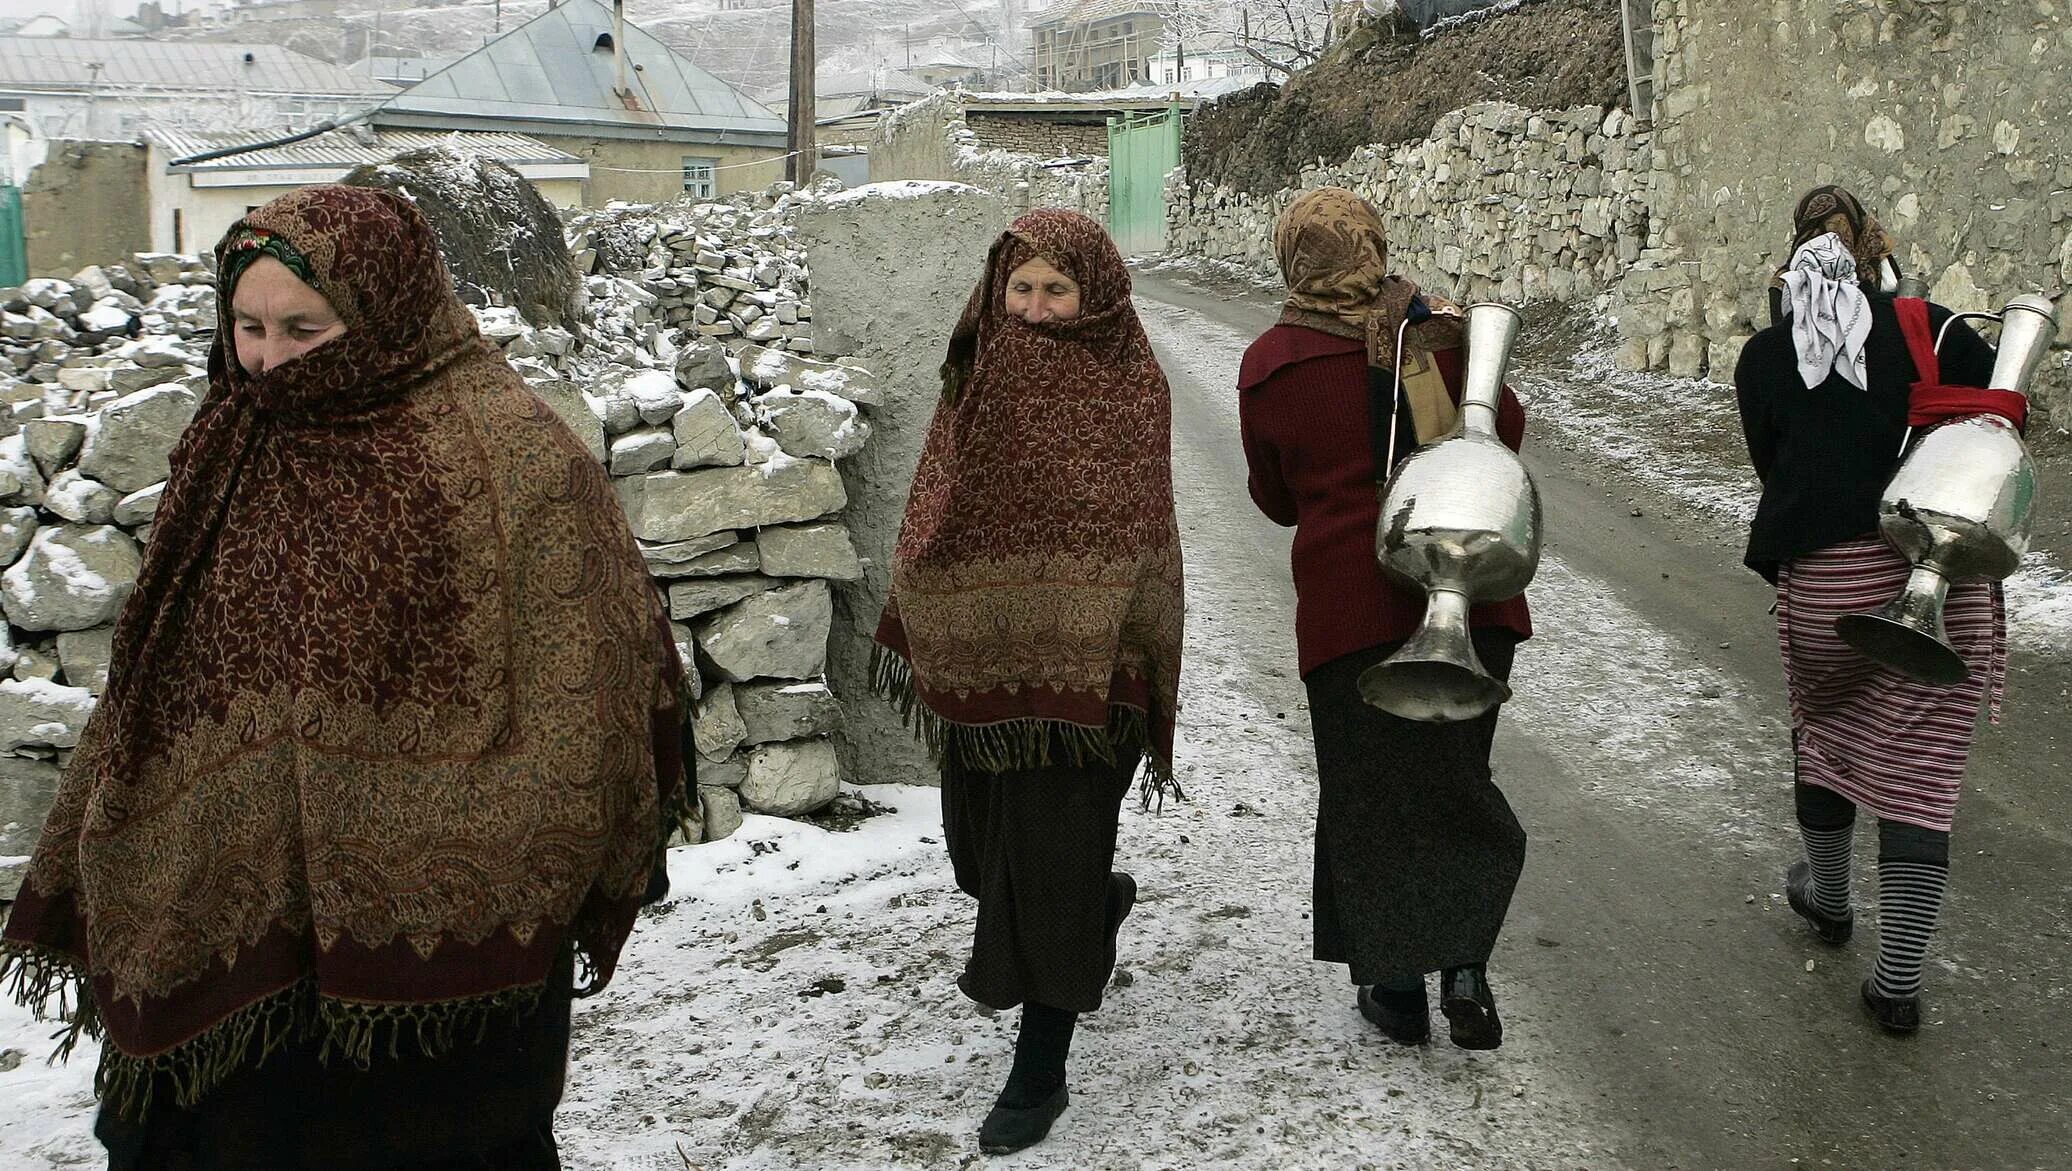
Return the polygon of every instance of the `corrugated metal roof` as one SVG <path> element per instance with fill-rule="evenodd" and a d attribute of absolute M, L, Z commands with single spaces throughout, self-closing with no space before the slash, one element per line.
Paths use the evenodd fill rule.
<path fill-rule="evenodd" d="M 379 97 L 394 91 L 371 79 L 354 75 L 337 66 L 276 45 L 136 40 L 0 37 L 0 90 L 95 91 L 115 95 L 126 89 L 179 93 L 242 93 L 337 97 Z"/>
<path fill-rule="evenodd" d="M 630 104 L 616 95 L 613 53 L 598 42 L 613 32 L 612 12 L 596 0 L 567 0 L 396 96 L 383 106 L 384 113 L 414 118 L 462 116 L 538 125 L 566 123 L 651 131 L 667 129 L 784 134 L 785 122 L 741 92 L 712 76 L 630 21 L 624 28 L 628 86 L 634 98 Z"/>
<path fill-rule="evenodd" d="M 334 131 L 295 143 L 179 168 L 178 172 L 308 168 L 329 169 L 385 162 L 400 153 L 437 145 L 453 145 L 512 164 L 580 164 L 584 160 L 524 135 L 498 132 L 443 132 L 392 130 L 373 131 L 373 143 L 364 142 L 347 130 Z M 174 159 L 222 148 L 278 138 L 277 132 L 246 132 L 231 134 L 211 134 L 152 129 L 145 135 Z"/>

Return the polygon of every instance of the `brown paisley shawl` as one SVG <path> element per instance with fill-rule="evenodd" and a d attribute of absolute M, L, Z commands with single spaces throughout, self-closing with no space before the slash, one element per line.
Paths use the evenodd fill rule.
<path fill-rule="evenodd" d="M 321 1037 L 327 1058 L 441 1051 L 500 1013 L 530 1007 L 564 946 L 575 945 L 596 987 L 609 978 L 647 884 L 665 816 L 683 802 L 678 665 L 654 590 L 601 468 L 482 337 L 452 290 L 428 225 L 406 201 L 383 191 L 318 186 L 256 210 L 244 224 L 288 241 L 348 328 L 344 335 L 257 377 L 237 365 L 224 288 L 207 398 L 179 443 L 139 583 L 116 628 L 110 682 L 66 774 L 0 946 L 15 995 L 41 1010 L 54 998 L 76 1004 L 65 1047 L 82 1031 L 106 1035 L 97 1087 L 121 1113 L 142 1116 L 157 1085 L 187 1106 L 292 1038 Z"/>
<path fill-rule="evenodd" d="M 891 593 L 876 636 L 875 679 L 936 751 L 953 745 L 960 758 L 991 771 L 1042 765 L 1061 752 L 1074 761 L 1149 758 L 1146 795 L 1170 785 L 1184 610 L 1182 560 L 1172 494 L 1169 388 L 1131 303 L 1129 273 L 1102 226 L 1081 214 L 1045 209 L 1022 215 L 996 243 L 950 343 L 943 392 L 927 435 L 891 564 Z M 1033 326 L 1005 311 L 1004 293 L 1010 272 L 1039 254 L 1082 286 L 1080 316 Z"/>
<path fill-rule="evenodd" d="M 1279 321 L 1365 342 L 1369 366 L 1395 371 L 1397 332 L 1415 299 L 1421 296 L 1432 315 L 1408 328 L 1402 358 L 1402 392 L 1410 407 L 1419 443 L 1431 443 L 1453 431 L 1458 412 L 1431 353 L 1463 344 L 1462 317 L 1454 303 L 1421 291 L 1415 283 L 1389 273 L 1386 227 L 1375 209 L 1356 194 L 1341 187 L 1308 190 L 1296 198 L 1277 221 L 1274 240 L 1278 262 L 1288 293 Z"/>

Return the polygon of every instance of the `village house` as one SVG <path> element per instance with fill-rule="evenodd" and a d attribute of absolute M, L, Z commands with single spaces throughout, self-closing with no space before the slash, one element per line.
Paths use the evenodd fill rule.
<path fill-rule="evenodd" d="M 394 93 L 394 88 L 280 46 L 178 41 L 0 37 L 0 108 L 21 114 L 41 140 L 134 141 L 151 129 L 213 130 L 228 127 L 298 129 L 376 104 Z"/>
<path fill-rule="evenodd" d="M 269 133 L 213 134 L 155 131 L 146 134 L 150 252 L 186 253 L 208 249 L 245 213 L 299 187 L 339 181 L 359 165 L 383 163 L 399 154 L 432 146 L 448 146 L 464 153 L 497 159 L 516 169 L 555 207 L 579 207 L 589 171 L 583 160 L 524 135 L 496 132 L 439 133 L 353 126 L 302 141 L 190 164 L 182 160 L 228 147 L 266 141 Z"/>
<path fill-rule="evenodd" d="M 786 134 L 785 120 L 678 54 L 653 35 L 628 22 L 616 29 L 613 10 L 597 0 L 567 0 L 388 99 L 372 120 L 384 129 L 489 131 L 525 135 L 580 160 L 589 167 L 582 202 L 592 207 L 614 200 L 652 203 L 688 193 L 705 197 L 763 188 L 783 176 Z"/>
<path fill-rule="evenodd" d="M 1032 90 L 1075 92 L 1124 88 L 1150 80 L 1149 59 L 1160 47 L 1166 23 L 1150 0 L 1065 0 L 1030 16 Z"/>

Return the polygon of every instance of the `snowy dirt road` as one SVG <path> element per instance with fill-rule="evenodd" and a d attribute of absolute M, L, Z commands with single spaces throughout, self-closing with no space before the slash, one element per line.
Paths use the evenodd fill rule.
<path fill-rule="evenodd" d="M 1775 892 L 1792 847 L 1785 730 L 1767 594 L 1739 565 L 1731 528 L 1703 496 L 1732 496 L 1737 470 L 1687 455 L 1688 474 L 1640 475 L 1649 447 L 1618 427 L 1617 404 L 1560 362 L 1521 369 L 1553 541 L 1533 594 L 1540 637 L 1523 648 L 1497 748 L 1497 773 L 1533 837 L 1525 878 L 1492 970 L 1508 1029 L 1504 1049 L 1475 1056 L 1438 1044 L 1410 1051 L 1386 1043 L 1356 1015 L 1342 970 L 1308 960 L 1313 763 L 1294 651 L 1286 534 L 1257 515 L 1245 493 L 1232 384 L 1241 349 L 1271 318 L 1262 305 L 1146 276 L 1139 305 L 1175 387 L 1175 474 L 1188 559 L 1190 606 L 1180 769 L 1191 800 L 1151 814 L 1126 807 L 1119 864 L 1137 874 L 1144 896 L 1124 930 L 1119 984 L 1074 1041 L 1071 1106 L 1045 1145 L 1008 1159 L 981 1158 L 972 1133 L 1007 1072 L 1015 1015 L 980 1012 L 955 990 L 972 908 L 951 882 L 933 789 L 900 787 L 865 794 L 890 810 L 846 832 L 755 817 L 730 841 L 672 855 L 673 901 L 647 914 L 609 993 L 578 1006 L 575 1060 L 558 1126 L 567 1166 L 578 1171 L 817 1168 L 1868 1168 L 2058 1169 L 2072 1145 L 2072 1045 L 2054 1031 L 2072 1001 L 2064 973 L 2072 876 L 2061 660 L 2017 659 L 2006 728 L 1985 734 L 1960 822 L 1949 924 L 1932 953 L 1926 1029 L 1909 1042 L 1877 1035 L 1854 1007 L 1873 933 L 1842 951 L 1818 950 Z M 93 1166 L 89 1053 L 54 1071 L 43 1064 L 48 1027 L 0 1006 L 0 1168 Z"/>

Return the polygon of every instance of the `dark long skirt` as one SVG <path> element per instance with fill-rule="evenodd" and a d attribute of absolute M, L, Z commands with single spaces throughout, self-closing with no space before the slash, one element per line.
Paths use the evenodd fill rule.
<path fill-rule="evenodd" d="M 992 774 L 945 760 L 942 793 L 945 839 L 959 888 L 979 901 L 972 951 L 958 985 L 973 1000 L 1001 1011 L 1029 1001 L 1075 1012 L 1097 1011 L 1109 976 L 1107 906 L 1108 878 L 1114 863 L 1120 808 L 1136 765 L 1060 765 Z"/>
<path fill-rule="evenodd" d="M 1527 836 L 1491 776 L 1489 759 L 1498 715 L 1493 711 L 1473 721 L 1444 724 L 1402 720 L 1362 701 L 1356 683 L 1362 672 L 1397 648 L 1393 644 L 1349 654 L 1318 667 L 1306 679 L 1316 746 L 1320 789 L 1314 875 L 1314 956 L 1320 961 L 1349 964 L 1354 984 L 1401 983 L 1444 968 L 1484 964 L 1492 952 L 1523 865 Z M 1486 670 L 1507 680 L 1517 639 L 1509 631 L 1477 630 L 1473 641 Z"/>
<path fill-rule="evenodd" d="M 570 1040 L 572 957 L 564 955 L 534 1013 L 493 1023 L 480 1044 L 465 1045 L 438 1059 L 378 1057 L 366 1072 L 345 1061 L 319 1062 L 317 1043 L 291 1047 L 234 1075 L 192 1109 L 172 1108 L 168 1086 L 140 1125 L 103 1108 L 94 1129 L 110 1153 L 109 1171 L 560 1171 L 551 1118 L 562 1094 Z"/>

